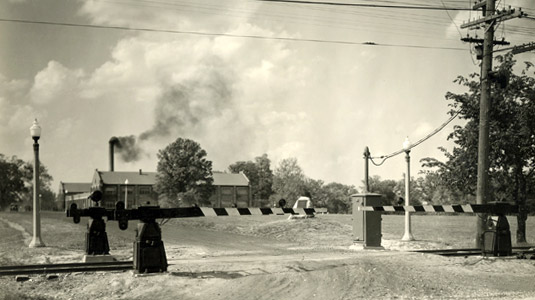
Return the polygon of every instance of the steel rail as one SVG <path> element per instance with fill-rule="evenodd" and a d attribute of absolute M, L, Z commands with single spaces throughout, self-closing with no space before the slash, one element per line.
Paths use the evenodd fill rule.
<path fill-rule="evenodd" d="M 61 273 L 80 272 L 106 271 L 127 270 L 133 269 L 133 261 L 117 261 L 113 262 L 105 262 L 83 263 L 50 264 L 21 265 L 9 266 L 0 266 L 0 276 L 16 275 L 39 274 Z"/>
<path fill-rule="evenodd" d="M 479 255 L 483 255 L 482 250 L 477 248 L 464 248 L 459 249 L 448 249 L 414 250 L 409 252 L 423 253 L 434 254 L 444 256 L 464 256 Z M 513 251 L 512 256 L 520 254 L 535 254 L 535 250 L 530 246 L 522 246 L 518 247 L 512 247 Z"/>

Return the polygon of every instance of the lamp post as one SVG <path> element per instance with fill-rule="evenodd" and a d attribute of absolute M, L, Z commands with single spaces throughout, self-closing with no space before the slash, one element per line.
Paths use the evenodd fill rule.
<path fill-rule="evenodd" d="M 67 207 L 67 198 L 68 190 L 65 190 L 63 195 L 64 197 L 63 196 L 64 200 L 64 206 L 65 212 L 68 208 Z"/>
<path fill-rule="evenodd" d="M 33 236 L 32 240 L 29 245 L 30 248 L 40 247 L 44 247 L 45 245 L 41 239 L 40 216 L 39 186 L 39 146 L 38 141 L 40 137 L 41 133 L 41 128 L 36 119 L 35 120 L 30 128 L 30 131 L 32 138 L 34 141 L 33 147 L 34 151 L 34 162 L 33 185 Z"/>
<path fill-rule="evenodd" d="M 405 158 L 407 163 L 407 168 L 405 178 L 405 206 L 410 206 L 410 155 L 409 155 L 411 147 L 411 143 L 407 137 L 403 143 L 403 149 L 406 154 Z M 415 240 L 411 232 L 411 227 L 410 212 L 405 209 L 405 231 L 401 241 L 410 241 Z"/>
<path fill-rule="evenodd" d="M 127 186 L 129 182 L 127 178 L 125 181 L 125 208 L 128 209 L 128 203 L 127 198 L 128 188 Z"/>

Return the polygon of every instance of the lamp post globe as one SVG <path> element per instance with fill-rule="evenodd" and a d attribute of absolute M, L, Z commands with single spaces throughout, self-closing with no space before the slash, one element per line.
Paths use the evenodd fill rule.
<path fill-rule="evenodd" d="M 32 137 L 35 142 L 36 143 L 37 143 L 37 139 L 38 141 L 41 135 L 41 127 L 38 122 L 37 119 L 35 119 L 32 126 L 30 128 L 30 132 Z"/>
<path fill-rule="evenodd" d="M 34 151 L 34 163 L 33 186 L 33 236 L 32 240 L 29 245 L 30 248 L 41 247 L 45 246 L 41 238 L 40 214 L 39 183 L 39 146 L 38 141 L 41 135 L 41 127 L 36 118 L 30 128 L 30 132 L 31 136 L 34 141 L 33 147 Z"/>
<path fill-rule="evenodd" d="M 409 152 L 410 154 L 411 144 L 408 136 L 403 143 L 403 149 L 406 154 L 405 159 L 406 157 L 407 167 L 405 177 L 405 206 L 410 206 L 410 157 Z M 401 241 L 410 241 L 415 240 L 411 232 L 411 223 L 410 212 L 407 210 L 405 210 L 405 229 L 404 234 Z"/>
<path fill-rule="evenodd" d="M 411 145 L 411 143 L 408 137 L 406 137 L 405 141 L 403 143 L 403 149 L 405 152 L 410 151 Z"/>

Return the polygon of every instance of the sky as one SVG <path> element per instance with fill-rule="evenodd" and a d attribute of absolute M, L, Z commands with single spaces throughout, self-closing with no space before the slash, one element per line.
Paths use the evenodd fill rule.
<path fill-rule="evenodd" d="M 295 157 L 308 178 L 351 185 L 361 189 L 364 176 L 364 148 L 369 147 L 372 156 L 386 155 L 401 149 L 404 140 L 418 141 L 448 120 L 448 102 L 444 96 L 448 91 L 461 93 L 466 91 L 453 81 L 457 76 L 478 73 L 480 68 L 470 45 L 459 40 L 468 34 L 483 36 L 482 31 L 459 29 L 463 21 L 480 17 L 478 12 L 447 10 L 423 10 L 273 3 L 254 0 L 76 0 L 1 0 L 0 5 L 0 153 L 30 161 L 34 156 L 29 128 L 36 117 L 42 128 L 39 157 L 54 179 L 52 189 L 56 190 L 60 182 L 90 182 L 95 169 L 109 170 L 108 141 L 113 135 L 135 147 L 135 152 L 122 151 L 115 156 L 115 171 L 156 171 L 158 152 L 180 137 L 196 140 L 206 151 L 215 171 L 225 171 L 233 162 L 250 160 L 267 153 L 275 170 L 282 159 Z M 446 139 L 454 125 L 463 125 L 463 120 L 454 120 L 441 131 L 411 150 L 411 176 L 417 176 L 422 169 L 420 159 L 427 157 L 444 158 L 438 147 L 450 149 L 454 145 Z M 497 27 L 496 36 L 517 45 L 534 41 L 535 19 L 512 19 Z M 401 180 L 406 169 L 404 154 L 387 159 L 381 166 L 370 166 L 370 176 L 378 175 L 383 179 Z M 373 1 L 385 5 L 408 5 L 470 8 L 474 1 L 462 0 Z M 535 2 L 528 0 L 497 1 L 516 7 L 535 17 Z M 535 51 L 517 55 L 517 61 L 535 61 Z M 370 4 L 363 0 L 337 2 Z"/>

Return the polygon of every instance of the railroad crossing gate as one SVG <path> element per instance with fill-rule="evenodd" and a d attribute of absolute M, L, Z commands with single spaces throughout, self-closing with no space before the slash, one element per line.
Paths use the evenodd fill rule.
<path fill-rule="evenodd" d="M 93 207 L 86 209 L 78 209 L 74 202 L 67 211 L 67 217 L 72 217 L 75 224 L 79 223 L 81 217 L 87 216 L 91 218 L 90 224 L 94 224 L 97 219 L 99 226 L 89 226 L 86 235 L 86 253 L 91 254 L 106 254 L 109 249 L 101 245 L 107 245 L 107 238 L 105 230 L 105 224 L 101 217 L 107 217 L 107 221 L 118 221 L 118 225 L 121 230 L 127 230 L 129 220 L 139 220 L 135 239 L 133 243 L 134 259 L 134 269 L 139 273 L 166 272 L 168 265 L 160 227 L 156 221 L 158 219 L 215 216 L 267 215 L 314 215 L 315 211 L 313 208 L 209 208 L 203 207 L 161 208 L 157 206 L 141 206 L 136 209 L 126 209 L 123 201 L 117 201 L 115 209 L 107 209 L 99 207 Z M 96 192 L 89 197 L 96 202 L 100 201 L 102 194 Z M 98 249 L 91 253 L 87 249 Z"/>
<path fill-rule="evenodd" d="M 447 205 L 417 206 L 380 206 L 380 199 L 381 195 L 373 194 L 352 195 L 353 205 L 354 238 L 357 243 L 364 243 L 364 248 L 381 248 L 381 219 L 380 214 L 383 212 L 401 212 L 438 213 L 444 212 L 454 213 L 489 214 L 493 216 L 487 219 L 486 229 L 482 234 L 482 255 L 507 256 L 512 254 L 512 248 L 510 228 L 505 214 L 514 214 L 519 212 L 519 206 L 510 204 L 505 202 L 496 202 L 485 204 Z M 370 215 L 366 213 L 378 213 L 379 217 L 376 215 Z"/>

